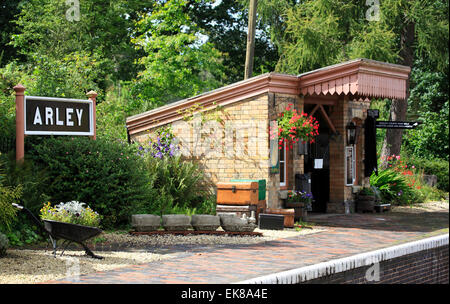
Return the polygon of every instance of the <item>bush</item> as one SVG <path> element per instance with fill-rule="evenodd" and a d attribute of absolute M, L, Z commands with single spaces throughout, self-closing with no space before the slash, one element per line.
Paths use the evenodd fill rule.
<path fill-rule="evenodd" d="M 424 173 L 422 174 L 433 175 L 437 175 L 437 188 L 443 191 L 449 192 L 449 161 L 441 159 L 435 159 L 431 160 L 415 158 L 410 158 L 410 162 L 414 163 L 416 167 Z"/>
<path fill-rule="evenodd" d="M 1 171 L 3 168 L 3 160 L 0 158 L 0 230 L 9 231 L 11 225 L 14 220 L 16 212 L 16 208 L 12 206 L 12 203 L 18 203 L 19 199 L 21 195 L 21 188 L 19 187 L 14 188 L 10 187 L 4 186 L 3 182 L 4 178 L 4 174 Z"/>
<path fill-rule="evenodd" d="M 9 245 L 9 243 L 8 239 L 4 234 L 0 233 L 0 257 L 4 256 Z"/>
<path fill-rule="evenodd" d="M 39 188 L 48 197 L 48 201 L 55 203 L 77 200 L 75 201 L 89 202 L 90 207 L 95 210 L 103 216 L 102 226 L 106 228 L 116 227 L 127 224 L 130 216 L 138 205 L 148 202 L 151 192 L 148 181 L 148 174 L 145 172 L 142 159 L 137 155 L 137 147 L 118 141 L 111 142 L 100 139 L 94 140 L 84 137 L 53 137 L 42 140 L 35 139 L 34 144 L 30 142 L 30 148 L 27 155 L 33 161 L 33 172 L 43 171 L 51 178 Z M 41 208 L 44 201 L 40 201 Z"/>
<path fill-rule="evenodd" d="M 144 159 L 152 188 L 154 190 L 152 201 L 148 204 L 142 206 L 140 213 L 167 214 L 189 214 L 202 213 L 210 214 L 214 213 L 215 207 L 215 198 L 209 191 L 208 186 L 205 182 L 205 176 L 196 163 L 184 160 L 179 155 L 179 148 L 175 143 L 175 139 L 171 129 L 167 127 L 159 128 L 155 133 L 155 138 L 150 139 L 145 145 L 139 147 L 139 155 Z"/>
<path fill-rule="evenodd" d="M 412 187 L 408 185 L 408 182 L 405 177 L 401 173 L 393 171 L 392 169 L 386 169 L 379 172 L 377 177 L 373 172 L 370 178 L 370 184 L 378 189 L 381 193 L 382 199 L 390 202 L 396 205 L 404 205 L 414 203 L 420 203 L 424 201 L 424 199 L 421 194 Z"/>
<path fill-rule="evenodd" d="M 211 213 L 213 209 L 212 198 L 204 182 L 204 176 L 202 172 L 195 163 L 182 160 L 180 156 L 161 158 L 154 158 L 148 153 L 145 158 L 147 169 L 149 173 L 151 184 L 155 191 L 152 203 L 145 207 L 147 213 L 161 214 L 185 213 Z"/>
<path fill-rule="evenodd" d="M 382 166 L 388 168 L 379 172 L 378 177 L 373 173 L 370 179 L 371 186 L 373 186 L 379 189 L 383 198 L 390 201 L 395 204 L 421 203 L 430 200 L 439 200 L 445 197 L 445 193 L 443 191 L 425 184 L 423 180 L 423 167 L 428 161 L 424 160 L 418 161 L 411 158 L 407 158 L 393 155 L 381 160 L 383 161 Z M 448 171 L 448 162 L 447 164 L 447 173 Z M 444 165 L 441 161 L 440 165 Z M 448 182 L 448 176 L 446 175 L 447 180 Z"/>

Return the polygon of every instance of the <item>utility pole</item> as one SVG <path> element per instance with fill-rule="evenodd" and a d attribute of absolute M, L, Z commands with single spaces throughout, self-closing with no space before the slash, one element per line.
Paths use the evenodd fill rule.
<path fill-rule="evenodd" d="M 250 0 L 249 9 L 248 27 L 247 44 L 246 55 L 245 70 L 244 79 L 248 79 L 248 78 L 252 77 L 253 69 L 254 56 L 255 40 L 256 17 L 257 4 L 257 0 Z"/>

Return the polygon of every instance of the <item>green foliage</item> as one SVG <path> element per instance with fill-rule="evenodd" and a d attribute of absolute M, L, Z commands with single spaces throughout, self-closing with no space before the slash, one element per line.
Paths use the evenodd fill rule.
<path fill-rule="evenodd" d="M 75 200 L 89 203 L 90 207 L 104 216 L 102 224 L 106 228 L 126 224 L 135 207 L 141 203 L 148 202 L 150 192 L 147 173 L 143 169 L 143 161 L 136 155 L 137 151 L 135 147 L 116 141 L 112 142 L 100 139 L 94 141 L 84 137 L 61 137 L 59 138 L 48 138 L 32 146 L 28 153 L 35 166 L 36 171 L 45 171 L 51 178 L 43 185 L 42 192 L 48 196 L 48 201 L 55 203 Z"/>
<path fill-rule="evenodd" d="M 365 12 L 367 8 L 362 2 L 336 0 L 326 1 L 304 1 L 290 8 L 285 13 L 286 27 L 282 39 L 280 36 L 280 58 L 276 69 L 282 72 L 295 73 L 304 72 L 343 61 L 360 57 L 391 62 L 397 59 L 395 35 L 386 24 L 378 22 L 368 22 L 365 18 Z"/>
<path fill-rule="evenodd" d="M 9 245 L 9 243 L 8 239 L 4 234 L 0 233 L 0 257 L 4 256 Z"/>
<path fill-rule="evenodd" d="M 43 55 L 51 58 L 50 62 L 77 54 L 93 53 L 92 58 L 105 63 L 102 67 L 103 77 L 110 75 L 112 79 L 129 80 L 136 75 L 132 62 L 140 56 L 129 42 L 130 32 L 133 22 L 138 16 L 140 11 L 144 11 L 152 7 L 154 1 L 130 0 L 107 0 L 103 1 L 91 0 L 83 0 L 80 4 L 80 21 L 70 21 L 66 19 L 66 13 L 70 6 L 65 1 L 53 0 L 31 0 L 24 1 L 19 15 L 15 22 L 18 32 L 12 35 L 12 42 L 15 47 L 30 60 L 36 61 Z M 108 85 L 100 83 L 104 80 L 99 78 L 96 83 L 104 90 Z"/>
<path fill-rule="evenodd" d="M 26 85 L 30 82 L 31 77 L 26 74 L 26 69 L 13 61 L 0 69 L 0 151 L 6 153 L 11 149 L 11 143 L 15 138 L 15 97 L 13 87 L 19 83 Z"/>
<path fill-rule="evenodd" d="M 449 154 L 449 101 L 448 86 L 449 80 L 448 75 L 448 71 L 442 72 L 432 71 L 429 62 L 423 61 L 418 61 L 416 66 L 411 73 L 411 81 L 414 87 L 411 92 L 409 100 L 410 108 L 410 118 L 423 122 L 419 127 L 408 132 L 404 138 L 404 151 L 408 154 L 420 158 L 433 160 L 435 158 L 448 160 Z"/>
<path fill-rule="evenodd" d="M 423 202 L 425 198 L 421 194 L 421 193 L 414 188 L 408 185 L 408 182 L 405 177 L 400 173 L 390 169 L 386 169 L 379 172 L 377 177 L 373 172 L 370 178 L 370 184 L 378 189 L 381 193 L 383 199 L 390 202 L 394 204 L 403 205 L 415 203 L 419 203 Z"/>
<path fill-rule="evenodd" d="M 36 58 L 36 67 L 32 72 L 35 80 L 30 87 L 26 87 L 29 95 L 59 97 L 76 98 L 87 99 L 86 92 L 90 90 L 95 90 L 103 98 L 102 90 L 97 83 L 99 78 L 107 78 L 104 74 L 104 63 L 100 58 L 89 52 L 74 52 L 60 58 L 55 59 L 46 55 L 39 55 L 39 58 Z"/>
<path fill-rule="evenodd" d="M 144 213 L 162 214 L 181 213 L 212 213 L 214 210 L 214 201 L 206 187 L 204 175 L 195 163 L 181 160 L 181 157 L 167 157 L 162 159 L 154 158 L 148 153 L 145 157 L 146 167 L 150 177 L 151 185 L 156 191 L 150 204 L 142 205 Z"/>
<path fill-rule="evenodd" d="M 134 103 L 128 85 L 120 83 L 119 81 L 118 86 L 112 87 L 107 91 L 103 102 L 99 103 L 96 108 L 97 112 L 97 136 L 100 138 L 104 138 L 110 140 L 120 140 L 125 141 L 127 140 L 126 117 L 145 111 Z"/>
<path fill-rule="evenodd" d="M 282 16 L 277 27 L 279 30 L 275 32 L 276 38 L 272 37 L 279 47 L 280 59 L 277 66 L 277 71 L 295 73 L 304 72 L 346 60 L 362 57 L 377 60 L 395 63 L 405 59 L 407 48 L 411 48 L 419 57 L 430 57 L 441 70 L 445 70 L 448 59 L 448 1 L 392 0 L 380 1 L 379 21 L 370 21 L 365 18 L 370 5 L 363 1 L 325 0 L 310 0 L 297 2 L 293 4 L 283 0 L 265 0 L 263 5 L 266 9 L 271 4 L 279 6 L 276 11 L 282 10 L 278 15 Z M 409 23 L 414 25 L 414 41 L 412 45 L 406 45 L 402 38 Z"/>
<path fill-rule="evenodd" d="M 16 208 L 11 205 L 14 203 L 18 203 L 21 196 L 21 187 L 9 187 L 4 185 L 3 165 L 3 161 L 4 160 L 0 159 L 0 230 L 9 231 L 11 227 L 10 227 L 14 220 L 16 213 Z M 1 158 L 1 152 L 0 155 Z"/>
<path fill-rule="evenodd" d="M 437 175 L 437 188 L 443 191 L 449 192 L 449 164 L 448 160 L 440 159 L 423 159 L 415 157 L 409 157 L 408 160 L 409 162 L 414 163 L 417 169 L 424 174 L 431 175 Z"/>
<path fill-rule="evenodd" d="M 219 87 L 223 76 L 222 54 L 210 43 L 206 41 L 203 31 L 192 21 L 187 12 L 189 2 L 185 0 L 169 0 L 156 3 L 151 14 L 144 16 L 135 24 L 136 38 L 132 39 L 138 49 L 145 50 L 146 56 L 139 58 L 139 63 L 145 69 L 139 73 L 135 89 L 136 94 L 149 109 L 164 102 L 172 101 L 192 96 Z"/>
<path fill-rule="evenodd" d="M 217 1 L 207 0 L 191 3 L 188 13 L 190 17 L 204 32 L 208 37 L 208 42 L 212 43 L 216 49 L 222 53 L 224 71 L 223 84 L 229 84 L 242 80 L 244 75 L 248 20 L 248 3 L 239 3 L 242 1 L 226 0 Z M 268 27 L 266 22 L 257 22 L 256 27 L 253 76 L 264 73 L 273 71 L 278 59 L 278 54 L 276 46 L 270 39 L 270 31 L 272 27 Z M 270 12 L 270 17 L 275 14 L 273 6 Z M 258 3 L 258 10 L 261 6 L 261 0 Z M 258 12 L 260 16 L 262 12 Z"/>
<path fill-rule="evenodd" d="M 370 195 L 375 195 L 375 191 L 374 193 L 373 189 L 366 187 L 362 188 L 358 193 L 358 194 L 363 195 L 372 196 Z"/>
<path fill-rule="evenodd" d="M 44 240 L 48 235 L 43 236 L 37 233 L 39 228 L 34 225 L 35 224 L 30 222 L 29 218 L 26 217 L 24 213 L 17 213 L 17 218 L 8 232 L 5 232 L 5 234 L 8 238 L 11 246 L 22 246 Z"/>

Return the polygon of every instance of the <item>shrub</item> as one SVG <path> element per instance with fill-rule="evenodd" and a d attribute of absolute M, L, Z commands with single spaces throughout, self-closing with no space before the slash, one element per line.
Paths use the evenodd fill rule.
<path fill-rule="evenodd" d="M 449 192 L 449 161 L 441 159 L 435 159 L 431 160 L 416 158 L 411 158 L 409 161 L 414 163 L 417 169 L 423 172 L 423 174 L 432 175 L 437 175 L 437 188 L 443 191 Z"/>
<path fill-rule="evenodd" d="M 9 245 L 9 243 L 8 239 L 4 234 L 0 233 L 0 257 L 4 256 Z"/>
<path fill-rule="evenodd" d="M 159 128 L 155 133 L 155 138 L 150 139 L 145 145 L 139 147 L 139 155 L 144 159 L 152 188 L 154 190 L 152 201 L 148 204 L 141 206 L 140 213 L 169 214 L 184 214 L 207 213 L 214 213 L 215 203 L 215 199 L 208 190 L 208 186 L 205 182 L 205 176 L 196 163 L 190 161 L 184 160 L 178 155 L 179 149 L 175 142 L 175 138 L 170 128 Z"/>
<path fill-rule="evenodd" d="M 0 171 L 0 229 L 3 230 L 9 231 L 11 225 L 14 220 L 16 212 L 16 208 L 12 206 L 12 203 L 18 203 L 21 195 L 21 188 L 19 187 L 14 188 L 5 186 L 3 184 L 4 174 Z M 0 170 L 3 170 L 3 162 L 0 158 Z"/>
<path fill-rule="evenodd" d="M 201 210 L 211 210 L 210 195 L 204 182 L 204 176 L 196 164 L 192 162 L 182 160 L 180 156 L 163 158 L 164 159 L 154 158 L 149 154 L 145 156 L 146 165 L 149 173 L 152 186 L 156 192 L 152 203 L 147 206 L 148 213 L 164 214 L 175 213 L 192 213 L 194 209 Z"/>
<path fill-rule="evenodd" d="M 119 141 L 91 140 L 85 137 L 51 137 L 31 144 L 27 154 L 34 164 L 34 171 L 45 171 L 50 178 L 45 184 L 45 188 L 41 188 L 51 202 L 64 202 L 74 200 L 78 201 L 89 202 L 91 207 L 103 216 L 102 226 L 106 228 L 116 227 L 127 224 L 129 217 L 134 211 L 136 206 L 148 202 L 151 192 L 148 181 L 148 174 L 145 172 L 142 159 L 138 156 L 136 147 Z"/>
<path fill-rule="evenodd" d="M 381 193 L 382 199 L 389 201 L 394 204 L 404 205 L 416 202 L 416 203 L 423 202 L 423 198 L 421 197 L 420 193 L 410 186 L 409 186 L 405 176 L 391 169 L 386 169 L 379 172 L 377 177 L 373 172 L 370 178 L 370 184 L 378 189 Z"/>

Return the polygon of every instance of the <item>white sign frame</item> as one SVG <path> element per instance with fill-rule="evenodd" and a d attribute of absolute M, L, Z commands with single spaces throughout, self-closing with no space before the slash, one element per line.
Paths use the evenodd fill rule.
<path fill-rule="evenodd" d="M 24 96 L 24 135 L 56 135 L 89 136 L 94 136 L 94 124 L 93 101 L 89 99 L 85 100 L 79 99 L 59 98 L 53 97 L 31 96 Z M 31 131 L 27 130 L 26 125 L 26 115 L 27 111 L 26 109 L 27 103 L 27 99 L 32 100 L 52 101 L 63 102 L 85 103 L 89 104 L 89 112 L 90 116 L 89 121 L 89 126 L 90 132 L 86 132 L 54 131 Z"/>

